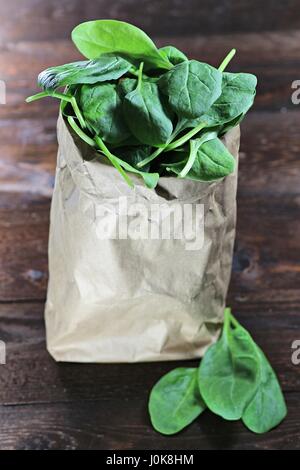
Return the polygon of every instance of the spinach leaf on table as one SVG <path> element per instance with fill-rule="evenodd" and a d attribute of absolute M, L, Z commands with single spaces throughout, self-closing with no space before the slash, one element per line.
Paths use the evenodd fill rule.
<path fill-rule="evenodd" d="M 82 23 L 75 27 L 72 32 L 72 40 L 80 52 L 86 57 L 90 59 L 94 59 L 105 53 L 112 53 L 128 57 L 139 61 L 143 61 L 153 67 L 157 68 L 170 69 L 172 66 L 171 62 L 162 54 L 159 51 L 151 39 L 140 29 L 135 26 L 122 21 L 112 20 L 96 20 Z"/>
<path fill-rule="evenodd" d="M 221 94 L 222 73 L 210 65 L 193 60 L 189 60 L 178 64 L 169 71 L 162 75 L 158 82 L 160 89 L 168 98 L 169 103 L 174 112 L 180 117 L 185 117 L 190 119 L 194 119 L 207 112 L 211 106 Z"/>
<path fill-rule="evenodd" d="M 283 420 L 287 413 L 287 410 L 284 398 L 277 378 L 271 366 L 266 357 L 259 347 L 256 345 L 259 357 L 259 378 L 256 392 L 242 415 L 242 420 L 247 427 L 252 431 L 256 433 L 263 433 L 267 432 L 279 424 Z"/>
<path fill-rule="evenodd" d="M 196 369 L 182 368 L 176 369 L 162 377 L 153 388 L 150 395 L 149 406 L 150 417 L 154 428 L 163 434 L 172 434 L 178 432 L 194 420 L 206 407 L 218 415 L 228 420 L 236 420 L 241 418 L 245 425 L 252 431 L 258 433 L 264 433 L 276 426 L 283 420 L 287 413 L 285 401 L 275 374 L 266 357 L 247 331 L 237 321 L 231 313 L 230 309 L 225 309 L 223 331 L 219 340 L 208 348 L 201 361 L 197 373 Z M 198 393 L 194 387 L 194 375 L 198 374 Z"/>
<path fill-rule="evenodd" d="M 123 118 L 122 106 L 122 102 L 119 94 L 117 85 L 113 83 L 101 83 L 93 85 L 83 85 L 80 94 L 79 103 L 84 117 L 87 123 L 94 131 L 98 135 L 106 141 L 106 142 L 115 144 L 123 141 L 131 135 L 130 131 Z"/>
<path fill-rule="evenodd" d="M 149 411 L 153 427 L 159 432 L 166 435 L 174 434 L 180 431 L 187 426 L 193 421 L 205 410 L 206 406 L 201 397 L 197 383 L 197 368 L 177 368 L 168 373 L 164 376 L 156 383 L 151 392 L 149 402 Z"/>
<path fill-rule="evenodd" d="M 126 95 L 123 102 L 123 110 L 125 119 L 129 128 L 134 136 L 143 143 L 154 146 L 159 146 L 167 142 L 172 133 L 173 126 L 169 111 L 163 103 L 160 96 L 158 86 L 154 83 L 146 81 L 142 81 L 136 89 Z"/>
<path fill-rule="evenodd" d="M 111 55 L 104 55 L 99 58 L 91 61 L 83 61 L 75 62 L 59 66 L 49 68 L 40 73 L 38 77 L 38 84 L 46 90 L 53 90 L 63 86 L 75 84 L 93 84 L 98 82 L 102 82 L 110 80 L 115 80 L 121 77 L 130 69 L 131 65 L 128 61 L 120 57 Z"/>
<path fill-rule="evenodd" d="M 203 358 L 200 364 L 199 371 L 199 385 L 201 394 L 208 408 L 216 414 L 228 420 L 236 420 L 241 418 L 245 409 L 252 398 L 257 388 L 259 368 L 259 359 L 255 344 L 247 331 L 242 327 L 232 329 L 230 323 L 230 315 L 227 311 L 225 315 L 223 332 L 219 341 L 208 349 Z"/>

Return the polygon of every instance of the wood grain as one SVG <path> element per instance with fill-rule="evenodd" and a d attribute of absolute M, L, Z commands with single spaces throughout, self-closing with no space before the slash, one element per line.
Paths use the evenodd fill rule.
<path fill-rule="evenodd" d="M 6 193 L 1 198 L 1 202 L 4 206 L 0 211 L 0 257 L 1 261 L 0 270 L 0 301 L 28 299 L 32 298 L 39 299 L 44 299 L 47 285 L 47 245 L 49 225 L 49 198 L 44 198 L 39 195 L 19 192 L 20 193 Z"/>
<path fill-rule="evenodd" d="M 160 376 L 173 368 L 183 364 L 181 362 L 142 364 L 81 364 L 55 363 L 46 351 L 44 338 L 43 303 L 11 304 L 0 305 L 0 335 L 7 345 L 7 364 L 1 367 L 0 414 L 1 424 L 0 449 L 76 449 L 80 448 L 101 449 L 134 449 L 153 448 L 157 449 L 276 448 L 300 448 L 299 420 L 300 416 L 299 404 L 300 368 L 291 363 L 291 343 L 297 337 L 300 325 L 299 310 L 300 303 L 290 307 L 276 306 L 266 308 L 260 304 L 240 305 L 237 316 L 250 331 L 257 342 L 261 345 L 279 376 L 289 407 L 289 415 L 279 428 L 264 436 L 256 436 L 245 430 L 241 423 L 228 423 L 207 412 L 189 428 L 179 435 L 171 438 L 160 436 L 151 429 L 146 407 L 150 389 Z M 186 361 L 185 365 L 196 366 L 198 361 Z"/>
<path fill-rule="evenodd" d="M 263 6 L 259 0 L 240 0 L 211 2 L 210 0 L 202 0 L 200 5 L 198 0 L 154 0 L 150 2 L 146 0 L 117 0 L 110 2 L 103 0 L 96 0 L 92 2 L 79 0 L 66 0 L 62 2 L 58 0 L 27 0 L 21 3 L 17 0 L 1 1 L 1 14 L 6 20 L 1 29 L 1 39 L 7 41 L 28 40 L 33 39 L 37 41 L 54 38 L 58 39 L 68 37 L 74 26 L 83 21 L 100 18 L 112 18 L 132 22 L 145 30 L 148 34 L 166 36 L 170 30 L 176 35 L 197 34 L 206 34 L 236 32 L 287 30 L 300 27 L 299 5 L 297 0 L 288 0 L 281 2 L 274 0 L 265 0 Z M 15 11 L 20 19 L 16 21 Z"/>
<path fill-rule="evenodd" d="M 202 416 L 188 428 L 178 435 L 170 437 L 158 435 L 151 427 L 147 416 L 146 405 L 148 392 L 145 388 L 143 394 L 139 396 L 139 400 L 123 400 L 120 393 L 112 402 L 104 402 L 100 400 L 87 402 L 74 402 L 66 404 L 54 403 L 50 404 L 7 406 L 1 408 L 0 449 L 51 450 L 55 449 L 72 450 L 76 449 L 99 450 L 137 450 L 141 449 L 170 450 L 210 449 L 253 450 L 277 449 L 286 450 L 291 449 L 300 450 L 299 415 L 299 403 L 300 395 L 296 393 L 287 395 L 287 402 L 290 412 L 289 418 L 276 429 L 264 435 L 254 435 L 244 428 L 241 422 L 227 422 L 206 411 Z"/>
<path fill-rule="evenodd" d="M 41 302 L 3 304 L 0 307 L 0 317 L 1 321 L 0 336 L 7 346 L 7 364 L 1 368 L 1 376 L 0 405 L 14 405 L 26 403 L 64 402 L 88 400 L 114 401 L 122 388 L 122 396 L 125 401 L 135 401 L 157 381 L 159 377 L 171 369 L 180 365 L 180 361 L 150 364 L 87 364 L 55 363 L 46 350 L 43 314 L 44 306 Z M 232 304 L 237 317 L 251 332 L 254 338 L 262 347 L 278 374 L 285 392 L 290 393 L 298 392 L 300 385 L 300 368 L 291 363 L 292 343 L 297 338 L 300 326 L 298 311 L 300 303 L 286 306 L 266 306 L 260 303 Z M 185 361 L 186 365 L 196 366 L 198 361 Z M 279 330 L 281 335 L 276 334 Z"/>

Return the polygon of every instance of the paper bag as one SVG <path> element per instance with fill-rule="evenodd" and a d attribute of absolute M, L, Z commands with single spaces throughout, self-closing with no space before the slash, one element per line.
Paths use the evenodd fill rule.
<path fill-rule="evenodd" d="M 49 245 L 49 281 L 45 314 L 48 351 L 58 361 L 91 362 L 121 362 L 160 361 L 201 357 L 209 345 L 217 339 L 223 319 L 225 300 L 230 276 L 235 232 L 237 171 L 221 180 L 209 183 L 163 176 L 155 190 L 147 188 L 138 176 L 129 174 L 136 186 L 132 190 L 116 170 L 101 156 L 74 136 L 60 115 L 58 122 L 58 158 L 55 187 L 52 200 Z M 237 160 L 240 132 L 238 126 L 224 135 L 223 142 Z M 186 219 L 189 233 L 182 236 L 182 221 Z M 164 234 L 160 232 L 160 224 L 167 221 Z M 196 231 L 195 241 L 191 235 Z"/>

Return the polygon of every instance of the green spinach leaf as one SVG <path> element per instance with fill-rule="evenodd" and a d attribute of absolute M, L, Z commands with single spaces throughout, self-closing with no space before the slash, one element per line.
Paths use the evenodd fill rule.
<path fill-rule="evenodd" d="M 158 82 L 160 89 L 168 98 L 169 104 L 179 117 L 185 117 L 189 119 L 197 118 L 209 110 L 210 106 L 216 101 L 221 94 L 222 73 L 210 65 L 193 60 L 180 63 L 167 72 L 162 75 Z"/>
<path fill-rule="evenodd" d="M 204 143 L 210 141 L 208 140 L 216 139 L 218 133 L 214 132 L 209 132 L 204 134 L 199 138 L 197 139 L 190 139 L 189 143 L 190 149 L 188 157 L 183 167 L 178 175 L 178 176 L 182 178 L 186 176 L 190 171 L 193 167 L 198 156 L 198 152 L 200 148 Z"/>
<path fill-rule="evenodd" d="M 127 147 L 118 149 L 118 154 L 122 159 L 123 160 L 131 165 L 135 168 L 137 168 L 137 164 L 151 154 L 151 147 L 147 146 L 137 146 L 129 148 Z M 149 172 L 150 168 L 150 164 L 143 166 L 143 172 Z"/>
<path fill-rule="evenodd" d="M 119 158 L 116 158 L 117 161 L 123 169 L 129 172 L 136 174 L 141 177 L 148 188 L 153 189 L 155 188 L 158 182 L 159 178 L 159 173 L 154 172 L 154 173 L 143 171 L 138 170 L 135 168 L 129 163 Z"/>
<path fill-rule="evenodd" d="M 38 84 L 46 90 L 54 90 L 62 86 L 77 84 L 93 84 L 98 82 L 102 82 L 110 80 L 115 80 L 121 77 L 130 69 L 131 65 L 128 61 L 120 57 L 109 55 L 104 55 L 99 58 L 91 61 L 83 61 L 75 62 L 59 66 L 49 68 L 40 73 L 38 77 Z"/>
<path fill-rule="evenodd" d="M 113 20 L 95 20 L 78 25 L 72 32 L 73 41 L 89 60 L 81 61 L 50 68 L 39 74 L 39 84 L 45 90 L 26 99 L 27 103 L 49 96 L 60 100 L 62 113 L 78 136 L 90 145 L 98 147 L 131 187 L 132 182 L 114 152 L 114 148 L 121 157 L 124 152 L 124 163 L 147 180 L 147 184 L 153 187 L 157 182 L 157 175 L 167 171 L 180 177 L 203 181 L 212 181 L 225 176 L 232 172 L 235 166 L 233 158 L 217 138 L 239 123 L 252 104 L 255 94 L 256 78 L 250 74 L 223 73 L 236 51 L 232 49 L 217 69 L 207 64 L 188 59 L 181 51 L 173 46 L 166 46 L 158 49 L 150 38 L 138 28 L 125 22 Z M 215 136 L 208 141 L 204 136 L 215 131 Z M 158 173 L 150 173 L 150 164 Z M 58 87 L 65 87 L 64 93 L 58 91 Z"/>
<path fill-rule="evenodd" d="M 184 53 L 175 47 L 173 46 L 165 46 L 159 49 L 160 54 L 166 57 L 173 65 L 177 65 L 177 64 L 188 60 Z"/>
<path fill-rule="evenodd" d="M 287 413 L 287 410 L 284 398 L 277 378 L 269 362 L 260 348 L 256 345 L 260 361 L 259 362 L 259 380 L 256 392 L 242 415 L 242 419 L 245 425 L 252 431 L 256 433 L 263 433 L 267 432 L 279 424 L 283 420 Z"/>
<path fill-rule="evenodd" d="M 208 126 L 224 124 L 237 118 L 237 117 L 246 113 L 252 105 L 254 100 L 257 81 L 256 77 L 254 75 L 246 73 L 228 73 L 224 72 L 223 75 L 221 96 L 215 101 L 207 113 L 202 118 L 203 121 L 207 123 Z"/>
<path fill-rule="evenodd" d="M 236 320 L 231 313 L 230 309 L 225 309 L 223 333 L 218 341 L 208 349 L 203 358 L 198 369 L 180 368 L 174 370 L 162 377 L 152 389 L 149 402 L 149 412 L 153 427 L 162 434 L 174 434 L 190 424 L 207 406 L 210 410 L 228 420 L 236 420 L 241 418 L 246 426 L 252 431 L 258 433 L 265 433 L 280 423 L 286 415 L 286 405 L 276 376 L 266 357 L 247 331 Z M 197 374 L 199 391 L 195 390 L 195 382 Z"/>
<path fill-rule="evenodd" d="M 94 131 L 99 136 L 109 143 L 120 143 L 129 137 L 131 133 L 123 118 L 122 106 L 122 102 L 118 92 L 118 88 L 116 84 L 108 83 L 99 83 L 101 84 L 89 85 L 83 85 L 81 89 L 80 98 L 80 106 L 84 117 L 87 123 Z"/>
<path fill-rule="evenodd" d="M 158 87 L 155 83 L 143 81 L 135 90 L 129 93 L 124 97 L 123 108 L 124 114 L 127 124 L 133 135 L 143 143 L 154 146 L 159 146 L 167 142 L 172 133 L 173 127 L 170 115 L 163 103 L 160 97 Z"/>
<path fill-rule="evenodd" d="M 139 61 L 143 61 L 151 66 L 158 68 L 170 69 L 172 65 L 166 57 L 160 53 L 151 39 L 141 30 L 135 26 L 122 21 L 112 20 L 96 20 L 83 23 L 75 27 L 72 32 L 72 39 L 79 51 L 87 58 L 92 59 L 99 57 L 102 53 L 111 53 L 123 55 Z"/>
<path fill-rule="evenodd" d="M 138 81 L 134 78 L 123 78 L 119 80 L 118 84 L 118 88 L 120 96 L 124 99 L 125 95 L 136 89 Z"/>
<path fill-rule="evenodd" d="M 168 373 L 160 379 L 151 391 L 149 402 L 149 411 L 152 424 L 155 429 L 162 434 L 171 435 L 179 432 L 193 421 L 203 412 L 206 407 L 200 395 L 197 383 L 197 368 L 177 368 Z"/>
<path fill-rule="evenodd" d="M 228 420 L 236 420 L 241 418 L 246 408 L 253 396 L 257 388 L 259 369 L 259 359 L 255 344 L 247 331 L 242 326 L 232 329 L 230 325 L 230 312 L 226 308 L 223 332 L 219 341 L 208 349 L 203 358 L 200 364 L 199 371 L 199 384 L 200 392 L 208 408 L 216 414 Z"/>
<path fill-rule="evenodd" d="M 185 178 L 202 181 L 213 181 L 226 176 L 233 172 L 235 168 L 235 159 L 220 140 L 220 139 L 212 137 L 217 134 L 214 132 L 205 134 L 202 138 L 196 139 L 187 156 L 184 164 L 169 167 L 171 171 L 181 176 L 183 171 Z M 193 156 L 192 165 L 187 173 L 184 170 L 191 154 L 191 151 Z"/>

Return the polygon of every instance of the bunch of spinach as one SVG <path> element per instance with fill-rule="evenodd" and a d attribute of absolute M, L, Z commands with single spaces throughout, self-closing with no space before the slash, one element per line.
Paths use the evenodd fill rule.
<path fill-rule="evenodd" d="M 283 420 L 287 412 L 286 406 L 281 389 L 275 374 L 266 357 L 247 331 L 237 322 L 229 308 L 225 309 L 223 331 L 220 339 L 207 350 L 198 368 L 177 368 L 163 376 L 153 388 L 150 395 L 149 404 L 149 411 L 153 427 L 160 433 L 169 435 L 181 431 L 200 415 L 206 408 L 227 420 L 237 420 L 241 419 L 247 428 L 256 433 L 264 433 L 276 426 Z"/>
<path fill-rule="evenodd" d="M 81 53 L 88 59 L 55 67 L 51 67 L 39 74 L 38 83 L 44 91 L 28 98 L 28 102 L 48 96 L 60 99 L 62 112 L 72 129 L 86 142 L 97 150 L 101 158 L 106 157 L 117 169 L 129 185 L 134 186 L 128 173 L 134 173 L 143 178 L 146 185 L 151 188 L 155 187 L 160 176 L 170 176 L 205 181 L 210 181 L 222 178 L 234 171 L 235 163 L 234 158 L 223 145 L 219 137 L 240 122 L 253 103 L 256 86 L 256 76 L 245 73 L 223 72 L 236 51 L 231 51 L 218 68 L 195 60 L 189 60 L 180 50 L 170 45 L 159 49 L 145 33 L 135 26 L 117 20 L 96 20 L 78 25 L 72 32 L 73 41 Z"/>

